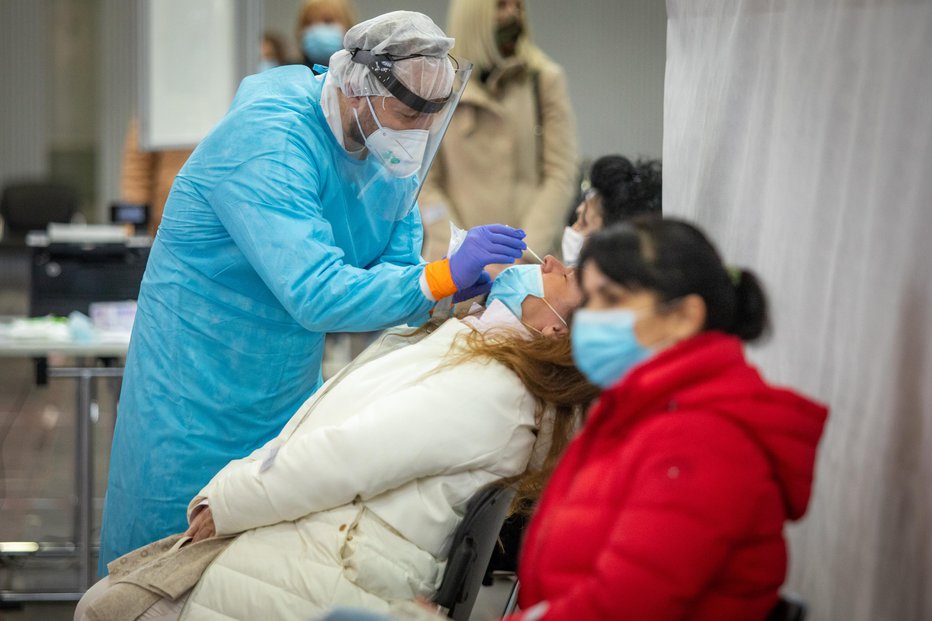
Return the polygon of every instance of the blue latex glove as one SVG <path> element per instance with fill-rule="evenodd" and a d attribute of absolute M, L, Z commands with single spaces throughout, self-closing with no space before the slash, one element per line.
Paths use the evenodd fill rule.
<path fill-rule="evenodd" d="M 482 295 L 486 294 L 491 290 L 492 282 L 490 275 L 484 271 L 480 275 L 479 280 L 471 286 L 456 292 L 453 296 L 453 304 L 457 303 Z"/>
<path fill-rule="evenodd" d="M 523 255 L 526 245 L 522 240 L 526 235 L 524 231 L 500 224 L 494 224 L 475 227 L 469 230 L 463 243 L 449 259 L 450 272 L 457 289 L 463 290 L 477 283 L 484 271 L 485 266 L 491 264 L 510 264 Z"/>

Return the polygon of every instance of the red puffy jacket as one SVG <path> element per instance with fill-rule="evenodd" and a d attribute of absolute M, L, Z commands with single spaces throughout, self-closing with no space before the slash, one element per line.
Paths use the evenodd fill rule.
<path fill-rule="evenodd" d="M 785 520 L 803 516 L 810 496 L 816 450 L 828 410 L 790 391 L 769 387 L 745 360 L 739 339 L 710 331 L 669 348 L 631 371 L 621 382 L 604 392 L 578 437 L 571 444 L 546 489 L 528 531 L 519 563 L 521 613 L 508 620 L 581 621 L 629 620 L 636 621 L 762 621 L 776 601 L 788 565 L 783 530 Z"/>

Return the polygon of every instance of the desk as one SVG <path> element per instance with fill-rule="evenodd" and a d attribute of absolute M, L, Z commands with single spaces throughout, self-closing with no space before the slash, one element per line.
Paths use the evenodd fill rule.
<path fill-rule="evenodd" d="M 43 358 L 53 354 L 61 354 L 74 357 L 77 362 L 74 366 L 49 367 L 47 377 L 73 379 L 77 380 L 76 395 L 76 434 L 75 438 L 76 540 L 72 551 L 78 555 L 80 576 L 79 589 L 73 592 L 0 592 L 0 601 L 9 602 L 38 601 L 75 601 L 96 581 L 96 569 L 92 566 L 91 552 L 95 544 L 92 539 L 93 504 L 94 492 L 92 437 L 91 428 L 94 415 L 95 402 L 93 398 L 94 380 L 98 378 L 120 378 L 123 373 L 123 367 L 100 367 L 82 365 L 81 361 L 94 361 L 99 357 L 116 358 L 125 358 L 130 336 L 89 343 L 76 343 L 69 340 L 20 340 L 9 338 L 0 329 L 0 357 Z M 35 543 L 34 548 L 20 553 L 40 553 L 40 546 Z"/>

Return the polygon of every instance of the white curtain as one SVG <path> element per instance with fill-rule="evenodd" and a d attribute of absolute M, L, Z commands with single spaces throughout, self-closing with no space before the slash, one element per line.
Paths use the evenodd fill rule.
<path fill-rule="evenodd" d="M 813 503 L 805 520 L 790 529 L 791 569 L 787 588 L 804 595 L 813 621 L 916 621 L 932 619 L 932 0 L 669 0 L 664 123 L 664 213 L 697 220 L 719 244 L 727 261 L 757 270 L 770 291 L 775 329 L 772 340 L 749 353 L 771 380 L 799 389 L 831 405 L 830 420 L 820 450 Z"/>

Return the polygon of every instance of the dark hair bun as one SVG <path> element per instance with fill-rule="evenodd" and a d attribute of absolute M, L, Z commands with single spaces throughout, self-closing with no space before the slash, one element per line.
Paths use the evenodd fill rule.
<path fill-rule="evenodd" d="M 735 287 L 736 293 L 734 322 L 732 328 L 727 331 L 745 341 L 753 341 L 766 334 L 769 330 L 768 306 L 766 296 L 759 280 L 755 274 L 748 270 L 740 269 Z"/>

